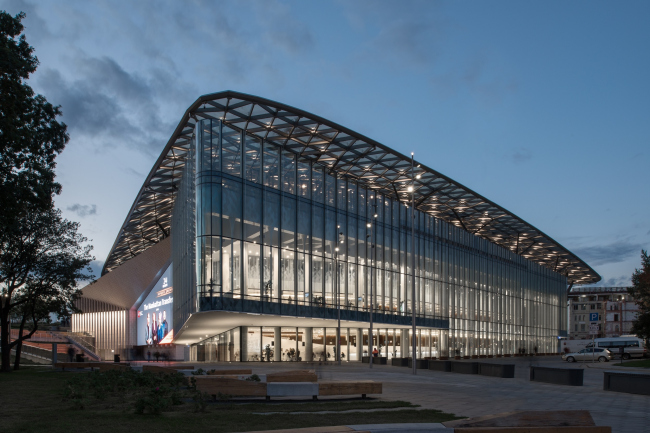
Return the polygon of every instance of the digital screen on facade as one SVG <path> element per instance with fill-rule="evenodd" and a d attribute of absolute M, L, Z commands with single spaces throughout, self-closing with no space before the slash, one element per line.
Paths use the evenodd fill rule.
<path fill-rule="evenodd" d="M 172 280 L 171 264 L 155 285 L 149 294 L 137 310 L 137 345 L 142 346 L 147 345 L 152 346 L 171 343 L 173 339 L 173 289 L 171 284 Z"/>

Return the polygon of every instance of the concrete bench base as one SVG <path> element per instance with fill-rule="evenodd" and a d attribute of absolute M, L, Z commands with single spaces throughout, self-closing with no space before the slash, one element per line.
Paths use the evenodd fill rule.
<path fill-rule="evenodd" d="M 485 363 L 479 363 L 479 367 L 478 372 L 479 375 L 495 377 L 504 378 L 515 378 L 515 364 L 507 364 Z"/>
<path fill-rule="evenodd" d="M 611 391 L 645 395 L 650 395 L 650 375 L 642 374 L 615 372 L 606 371 L 604 374 L 604 382 L 603 389 L 606 391 Z"/>
<path fill-rule="evenodd" d="M 275 382 L 267 384 L 267 397 L 278 397 L 301 396 L 319 396 L 319 383 L 303 382 L 304 383 L 289 382 Z"/>
<path fill-rule="evenodd" d="M 583 382 L 584 370 L 580 369 L 575 369 L 555 368 L 531 366 L 530 369 L 530 381 L 542 382 L 561 385 L 576 386 L 583 386 Z"/>

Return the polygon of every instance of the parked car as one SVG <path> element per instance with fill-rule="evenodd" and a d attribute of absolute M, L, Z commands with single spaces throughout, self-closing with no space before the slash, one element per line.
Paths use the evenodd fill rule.
<path fill-rule="evenodd" d="M 629 359 L 635 357 L 643 358 L 647 357 L 647 349 L 643 340 L 634 336 L 624 336 L 626 337 L 606 338 L 598 338 L 594 340 L 594 344 L 590 343 L 586 346 L 587 348 L 594 347 L 607 349 L 617 357 L 621 357 L 620 352 L 623 348 L 622 359 Z"/>
<path fill-rule="evenodd" d="M 568 362 L 585 361 L 590 361 L 607 362 L 611 360 L 612 356 L 609 350 L 600 348 L 585 348 L 578 352 L 572 353 L 562 354 L 562 359 Z"/>

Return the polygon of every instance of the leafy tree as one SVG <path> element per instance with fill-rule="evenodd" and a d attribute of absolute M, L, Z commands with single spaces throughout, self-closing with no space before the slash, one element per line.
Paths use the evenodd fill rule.
<path fill-rule="evenodd" d="M 2 359 L 0 371 L 10 371 L 10 350 L 17 347 L 17 365 L 19 365 L 21 343 L 32 336 L 40 323 L 48 317 L 50 312 L 74 311 L 74 300 L 80 295 L 75 281 L 94 278 L 88 265 L 94 258 L 90 256 L 91 246 L 83 246 L 87 241 L 78 231 L 79 224 L 62 219 L 60 211 L 54 209 L 53 196 L 60 193 L 61 186 L 54 181 L 55 158 L 64 148 L 69 139 L 66 125 L 57 121 L 61 109 L 51 105 L 43 96 L 35 94 L 26 81 L 38 66 L 38 60 L 33 54 L 34 49 L 26 42 L 21 22 L 26 16 L 22 12 L 14 17 L 0 10 L 0 347 Z M 20 324 L 20 337 L 12 342 L 10 336 L 10 318 L 16 318 Z M 22 336 L 28 322 L 30 331 Z"/>
<path fill-rule="evenodd" d="M 26 42 L 21 21 L 26 15 L 22 12 L 14 17 L 4 11 L 0 11 L 0 204 L 0 239 L 15 227 L 31 206 L 43 210 L 51 208 L 53 195 L 60 193 L 61 186 L 54 181 L 55 158 L 64 148 L 69 139 L 66 125 L 55 120 L 61 113 L 59 107 L 53 107 L 42 95 L 36 95 L 26 81 L 36 69 L 39 63 L 33 53 L 34 49 Z"/>
<path fill-rule="evenodd" d="M 23 341 L 30 338 L 37 330 L 40 322 L 48 318 L 50 312 L 76 311 L 74 302 L 81 294 L 76 281 L 94 279 L 89 264 L 95 258 L 90 255 L 93 246 L 86 245 L 87 239 L 78 233 L 79 223 L 63 219 L 59 209 L 51 209 L 44 212 L 34 213 L 30 212 L 18 224 L 20 229 L 12 231 L 13 236 L 7 238 L 0 253 L 0 281 L 2 285 L 2 305 L 0 309 L 1 330 L 0 341 L 2 352 L 2 371 L 10 371 L 10 350 L 21 345 Z M 19 337 L 12 342 L 10 338 L 10 316 L 18 317 L 20 322 Z M 27 334 L 22 335 L 28 321 L 31 328 Z"/>
<path fill-rule="evenodd" d="M 631 332 L 646 340 L 650 339 L 650 258 L 646 250 L 642 250 L 641 255 L 641 269 L 636 269 L 632 276 L 632 286 L 629 290 L 629 292 L 635 300 L 635 302 L 640 308 L 639 315 L 633 323 Z"/>

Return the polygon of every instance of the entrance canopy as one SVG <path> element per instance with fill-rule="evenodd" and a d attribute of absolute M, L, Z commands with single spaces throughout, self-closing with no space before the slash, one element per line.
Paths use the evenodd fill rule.
<path fill-rule="evenodd" d="M 203 340 L 212 336 L 240 326 L 276 327 L 332 328 L 337 326 L 337 321 L 330 319 L 298 317 L 225 311 L 207 311 L 193 314 L 184 325 L 174 340 L 175 344 L 189 345 L 199 343 Z M 349 321 L 341 320 L 341 328 L 369 328 L 369 322 Z M 411 325 L 404 325 L 380 323 L 375 323 L 373 328 L 411 329 Z M 418 325 L 418 329 L 428 329 L 426 328 Z"/>

